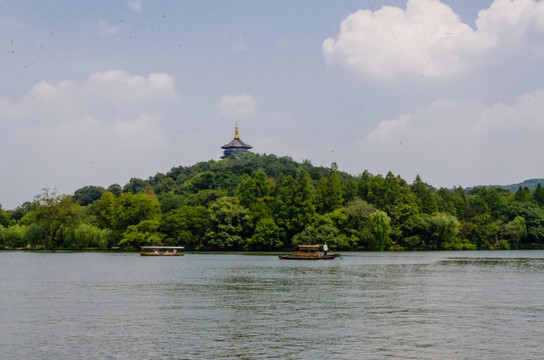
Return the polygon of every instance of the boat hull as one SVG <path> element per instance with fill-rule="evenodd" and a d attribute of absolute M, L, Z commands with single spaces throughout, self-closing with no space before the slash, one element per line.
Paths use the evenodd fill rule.
<path fill-rule="evenodd" d="M 183 254 L 179 253 L 175 254 L 169 253 L 171 254 L 166 254 L 144 253 L 140 253 L 141 256 L 183 256 Z"/>
<path fill-rule="evenodd" d="M 289 254 L 291 255 L 278 255 L 279 259 L 286 260 L 330 260 L 340 256 L 339 254 L 331 254 L 315 256 L 307 256 L 295 255 Z"/>

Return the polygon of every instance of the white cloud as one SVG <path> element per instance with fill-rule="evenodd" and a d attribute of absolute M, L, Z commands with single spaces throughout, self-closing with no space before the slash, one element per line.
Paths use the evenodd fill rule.
<path fill-rule="evenodd" d="M 216 106 L 216 108 L 220 113 L 223 117 L 232 118 L 241 117 L 246 118 L 251 117 L 255 115 L 257 111 L 257 106 L 254 100 L 251 95 L 247 94 L 240 94 L 236 95 L 224 95 Z"/>
<path fill-rule="evenodd" d="M 56 86 L 43 81 L 38 83 L 33 88 L 28 94 L 29 98 L 44 100 L 50 100 L 57 97 L 62 96 L 69 92 L 72 87 L 72 82 L 67 80 L 63 80 Z"/>
<path fill-rule="evenodd" d="M 489 9 L 480 10 L 476 24 L 478 28 L 495 33 L 505 33 L 510 31 L 514 26 L 523 31 L 530 27 L 535 26 L 542 28 L 543 24 L 542 22 L 544 13 L 544 4 L 532 0 L 495 0 L 492 4 Z"/>
<path fill-rule="evenodd" d="M 131 0 L 127 2 L 131 10 L 137 13 L 142 13 L 142 5 L 140 0 Z"/>
<path fill-rule="evenodd" d="M 543 163 L 541 154 L 544 153 L 544 144 L 541 140 L 541 135 L 544 131 L 544 90 L 522 95 L 510 104 L 498 103 L 492 106 L 485 106 L 478 102 L 442 100 L 393 120 L 380 122 L 361 142 L 359 151 L 363 154 L 365 168 L 383 174 L 390 170 L 410 181 L 419 173 L 423 180 L 437 186 L 492 184 L 509 184 L 529 178 L 540 177 Z"/>
<path fill-rule="evenodd" d="M 160 124 L 161 118 L 160 114 L 142 114 L 136 119 L 126 121 L 119 119 L 111 127 L 112 133 L 125 144 L 130 145 L 138 144 L 138 146 L 159 146 L 166 141 L 166 138 L 160 129 Z"/>
<path fill-rule="evenodd" d="M 382 78 L 392 78 L 401 74 L 424 75 L 430 77 L 440 77 L 453 76 L 478 67 L 493 59 L 492 50 L 499 48 L 511 51 L 511 44 L 525 43 L 529 39 L 531 31 L 544 35 L 544 3 L 528 0 L 496 0 L 488 9 L 480 11 L 475 30 L 463 23 L 450 7 L 437 0 L 409 0 L 405 10 L 396 7 L 384 6 L 377 11 L 359 10 L 342 21 L 340 31 L 336 39 L 328 38 L 323 42 L 322 51 L 329 63 L 337 63 L 361 75 Z"/>
<path fill-rule="evenodd" d="M 90 96 L 100 98 L 111 103 L 124 104 L 134 104 L 176 100 L 177 96 L 175 89 L 175 82 L 173 78 L 166 74 L 150 74 L 147 78 L 140 76 L 132 76 L 128 72 L 120 70 L 110 70 L 103 72 L 95 73 L 89 76 L 88 82 L 84 85 L 83 90 Z"/>
<path fill-rule="evenodd" d="M 108 24 L 105 20 L 101 19 L 99 19 L 97 23 L 98 27 L 98 31 L 100 35 L 107 36 L 112 35 L 118 32 L 119 28 L 119 27 Z"/>
<path fill-rule="evenodd" d="M 0 158 L 0 168 L 4 169 L 0 182 L 0 198 L 4 207 L 13 207 L 31 199 L 45 187 L 56 187 L 61 192 L 72 192 L 79 187 L 90 184 L 107 186 L 112 183 L 126 181 L 127 177 L 138 176 L 146 177 L 157 171 L 157 166 L 168 157 L 170 145 L 163 123 L 166 108 L 177 100 L 174 81 L 168 74 L 152 74 L 147 77 L 131 75 L 124 71 L 112 70 L 90 75 L 85 83 L 79 84 L 66 80 L 53 84 L 43 82 L 37 83 L 21 100 L 15 101 L 0 98 L 0 122 L 4 126 L 0 135 L 0 145 L 3 153 L 11 154 Z"/>

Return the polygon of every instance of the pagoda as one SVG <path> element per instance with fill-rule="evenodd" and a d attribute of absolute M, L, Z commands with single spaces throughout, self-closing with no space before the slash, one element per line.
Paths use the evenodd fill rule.
<path fill-rule="evenodd" d="M 236 123 L 235 130 L 235 135 L 233 140 L 229 143 L 221 147 L 224 151 L 224 155 L 220 158 L 226 158 L 233 154 L 236 154 L 248 152 L 252 147 L 241 140 L 238 133 L 238 123 Z"/>

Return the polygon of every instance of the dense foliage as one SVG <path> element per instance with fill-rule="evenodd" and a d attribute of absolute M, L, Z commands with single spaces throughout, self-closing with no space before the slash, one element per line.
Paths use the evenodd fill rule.
<path fill-rule="evenodd" d="M 466 191 L 462 188 L 436 189 L 423 182 L 418 175 L 412 184 L 389 172 L 385 177 L 364 172 L 356 177 L 337 170 L 336 163 L 329 168 L 313 166 L 308 160 L 298 164 L 290 158 L 248 153 L 217 161 L 202 162 L 190 167 L 174 167 L 166 174 L 160 173 L 146 180 L 132 178 L 124 187 L 114 184 L 107 188 L 88 186 L 79 189 L 72 195 L 58 195 L 47 190 L 33 200 L 9 211 L 0 209 L 0 247 L 7 249 L 19 248 L 46 249 L 136 249 L 143 245 L 184 245 L 187 249 L 204 250 L 269 250 L 286 249 L 298 244 L 321 244 L 326 241 L 332 249 L 393 250 L 515 249 L 544 247 L 544 188 L 538 184 L 534 190 L 521 186 L 514 192 L 497 187 L 482 187 Z"/>

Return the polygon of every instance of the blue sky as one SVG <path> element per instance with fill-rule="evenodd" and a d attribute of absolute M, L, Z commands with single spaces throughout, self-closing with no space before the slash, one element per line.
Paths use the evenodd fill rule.
<path fill-rule="evenodd" d="M 532 0 L 276 1 L 95 1 L 91 2 L 0 0 L 0 199 L 2 207 L 9 209 L 31 200 L 45 188 L 56 189 L 58 193 L 70 193 L 86 185 L 124 184 L 132 177 L 145 178 L 179 165 L 187 166 L 221 156 L 220 146 L 231 141 L 236 120 L 240 124 L 240 137 L 258 153 L 285 155 L 328 167 L 335 161 L 341 170 L 357 175 L 365 170 L 384 175 L 389 171 L 412 182 L 417 174 L 434 187 L 469 186 L 480 184 L 509 184 L 544 175 L 543 144 L 540 137 L 544 130 L 544 3 Z"/>

